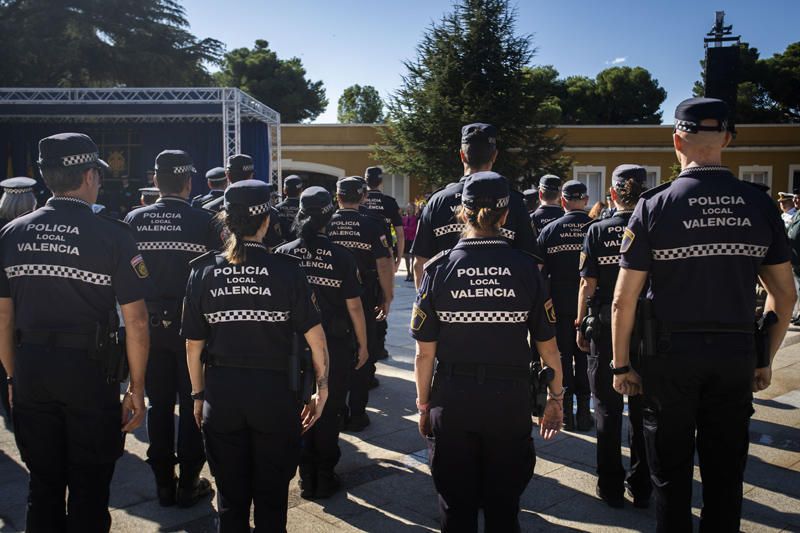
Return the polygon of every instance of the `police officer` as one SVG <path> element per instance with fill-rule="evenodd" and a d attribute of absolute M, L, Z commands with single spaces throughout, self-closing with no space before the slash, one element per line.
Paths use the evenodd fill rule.
<path fill-rule="evenodd" d="M 288 485 L 297 468 L 301 432 L 309 429 L 322 413 L 328 393 L 329 362 L 319 315 L 303 271 L 291 258 L 269 253 L 263 243 L 269 222 L 269 186 L 258 180 L 244 180 L 233 184 L 226 190 L 224 222 L 229 234 L 224 253 L 210 252 L 193 261 L 184 307 L 182 333 L 187 339 L 187 356 L 195 404 L 195 417 L 203 431 L 208 459 L 218 490 L 219 532 L 249 532 L 251 503 L 255 508 L 256 529 L 260 531 L 286 531 Z M 317 392 L 301 413 L 301 403 L 291 389 L 288 369 L 294 334 L 303 336 L 311 349 L 316 378 Z M 205 363 L 200 359 L 204 348 L 208 350 Z"/>
<path fill-rule="evenodd" d="M 361 431 L 371 423 L 365 411 L 369 397 L 369 387 L 375 372 L 375 364 L 380 347 L 375 328 L 376 319 L 382 319 L 388 315 L 393 295 L 393 285 L 394 269 L 391 258 L 390 245 L 384 233 L 383 224 L 378 220 L 359 212 L 358 209 L 366 194 L 366 187 L 363 179 L 356 177 L 342 178 L 337 183 L 337 198 L 340 208 L 332 217 L 328 225 L 328 235 L 333 242 L 343 246 L 353 252 L 362 280 L 362 302 L 365 314 L 369 360 L 366 364 L 353 371 L 350 380 L 348 407 L 345 411 L 345 430 L 355 432 Z M 384 297 L 383 302 L 377 303 L 378 285 L 383 293 Z"/>
<path fill-rule="evenodd" d="M 624 404 L 623 398 L 613 390 L 610 365 L 612 358 L 611 325 L 611 306 L 614 288 L 619 271 L 620 247 L 623 234 L 639 196 L 645 188 L 647 173 L 643 166 L 626 164 L 616 167 L 612 173 L 610 193 L 610 205 L 617 205 L 614 215 L 589 226 L 580 259 L 581 286 L 578 301 L 577 321 L 581 326 L 577 333 L 578 348 L 591 353 L 588 362 L 589 379 L 594 401 L 594 412 L 597 431 L 597 465 L 598 481 L 596 490 L 599 497 L 612 507 L 621 508 L 624 504 L 624 484 L 635 506 L 641 508 L 647 507 L 652 489 L 646 459 L 642 423 L 642 404 L 640 395 L 628 398 L 630 430 L 627 438 L 631 456 L 630 471 L 626 477 L 621 458 L 621 436 Z M 587 299 L 592 299 L 592 316 L 587 319 Z M 589 340 L 584 336 L 587 326 L 591 328 Z"/>
<path fill-rule="evenodd" d="M 576 344 L 576 304 L 580 281 L 579 268 L 579 259 L 588 224 L 592 221 L 585 210 L 588 200 L 587 187 L 576 179 L 563 184 L 562 203 L 566 212 L 564 216 L 546 225 L 538 237 L 539 244 L 544 256 L 544 271 L 549 279 L 551 293 L 557 317 L 557 341 L 561 356 L 567 394 L 564 401 L 564 423 L 568 430 L 588 431 L 592 424 L 590 408 L 590 389 L 588 380 L 586 353 L 580 350 Z M 577 416 L 573 416 L 573 394 L 577 399 Z"/>
<path fill-rule="evenodd" d="M 151 205 L 157 201 L 161 194 L 158 187 L 145 187 L 139 189 L 140 195 L 140 202 L 141 206 L 146 206 Z"/>
<path fill-rule="evenodd" d="M 190 207 L 188 200 L 194 168 L 190 155 L 180 150 L 164 150 L 156 158 L 156 182 L 161 196 L 153 205 L 133 210 L 125 220 L 134 230 L 140 251 L 149 267 L 156 291 L 148 300 L 151 313 L 151 342 L 146 387 L 149 404 L 147 422 L 149 442 L 147 457 L 155 477 L 159 502 L 163 507 L 176 504 L 182 507 L 192 506 L 211 490 L 208 480 L 198 477 L 205 461 L 202 439 L 193 417 L 193 404 L 183 341 L 179 333 L 181 308 L 190 267 L 188 262 L 208 251 L 221 248 L 218 229 L 209 211 Z M 179 418 L 176 450 L 174 411 L 177 396 L 179 407 Z M 175 463 L 180 464 L 180 479 L 175 478 Z"/>
<path fill-rule="evenodd" d="M 384 219 L 387 225 L 392 227 L 396 236 L 396 245 L 392 245 L 395 264 L 395 272 L 398 269 L 405 251 L 405 237 L 399 205 L 394 197 L 384 194 L 381 190 L 383 178 L 383 172 L 380 167 L 375 166 L 366 168 L 364 177 L 368 187 L 367 194 L 362 206 L 368 214 L 378 216 Z"/>
<path fill-rule="evenodd" d="M 533 213 L 538 207 L 539 203 L 538 192 L 536 189 L 531 188 L 523 191 L 524 203 L 526 209 L 530 217 Z"/>
<path fill-rule="evenodd" d="M 282 234 L 286 240 L 292 240 L 297 237 L 292 230 L 292 226 L 296 215 L 299 209 L 299 199 L 302 188 L 302 179 L 296 175 L 290 175 L 283 179 L 283 190 L 284 200 L 276 205 L 275 208 L 279 215 L 279 219 L 281 226 Z"/>
<path fill-rule="evenodd" d="M 768 292 L 767 309 L 777 312 L 778 323 L 768 331 L 770 360 L 778 350 L 787 329 L 795 298 L 784 227 L 770 197 L 741 181 L 721 164 L 721 153 L 731 140 L 726 124 L 728 109 L 724 101 L 708 98 L 691 98 L 680 103 L 676 109 L 673 142 L 682 170 L 677 179 L 645 192 L 631 217 L 621 245 L 621 269 L 615 290 L 613 327 L 614 359 L 614 388 L 621 394 L 645 393 L 644 432 L 657 506 L 658 532 L 692 531 L 691 499 L 694 451 L 698 451 L 703 485 L 703 505 L 700 522 L 700 531 L 739 531 L 742 499 L 742 482 L 748 447 L 748 425 L 752 412 L 752 393 L 770 386 L 771 366 L 756 369 L 753 318 L 755 303 L 754 285 L 758 276 Z M 629 344 L 637 301 L 648 277 L 656 330 L 654 353 L 645 353 L 641 375 L 630 367 Z"/>
<path fill-rule="evenodd" d="M 222 196 L 227 185 L 227 176 L 224 168 L 220 167 L 215 167 L 207 171 L 205 175 L 209 189 L 208 193 L 202 195 L 198 195 L 193 198 L 191 202 L 192 207 L 202 207 L 209 202 L 218 199 Z"/>
<path fill-rule="evenodd" d="M 549 385 L 550 394 L 539 429 L 545 440 L 554 437 L 561 428 L 563 393 L 559 356 L 553 336 L 555 317 L 534 257 L 513 248 L 499 234 L 509 210 L 510 191 L 507 180 L 494 172 L 477 172 L 464 183 L 459 218 L 466 226 L 464 235 L 452 250 L 444 251 L 428 262 L 413 309 L 410 334 L 418 341 L 415 368 L 420 433 L 432 441 L 431 472 L 439 497 L 442 532 L 477 531 L 478 509 L 483 507 L 486 531 L 519 531 L 519 498 L 532 477 L 535 457 L 532 441 L 529 378 L 532 351 L 528 339 L 534 341 L 544 362 L 554 369 L 555 377 Z"/>
<path fill-rule="evenodd" d="M 360 368 L 367 363 L 369 356 L 367 348 L 366 328 L 361 296 L 363 291 L 355 259 L 347 249 L 330 241 L 326 233 L 326 227 L 335 210 L 330 193 L 321 187 L 310 187 L 303 192 L 299 199 L 299 209 L 294 226 L 299 238 L 278 248 L 275 252 L 288 255 L 298 259 L 315 294 L 319 306 L 330 358 L 329 395 L 323 415 L 314 427 L 304 434 L 299 470 L 300 474 L 301 497 L 309 499 L 328 498 L 340 487 L 340 480 L 333 470 L 341 455 L 338 445 L 340 418 L 347 394 L 347 379 L 351 370 Z"/>
<path fill-rule="evenodd" d="M 98 158 L 98 147 L 87 135 L 64 132 L 39 141 L 39 165 L 44 179 L 54 195 L 44 207 L 10 222 L 0 233 L 0 344 L 0 356 L 12 387 L 12 403 L 17 445 L 30 473 L 26 531 L 109 531 L 111 520 L 108 510 L 109 488 L 116 461 L 123 452 L 124 434 L 137 428 L 144 418 L 144 380 L 148 348 L 147 313 L 144 299 L 149 288 L 148 272 L 127 224 L 92 213 L 101 183 L 101 171 L 108 166 Z M 116 305 L 118 301 L 127 327 L 127 357 L 130 368 L 130 384 L 120 407 L 119 384 L 113 376 L 122 356 L 110 338 L 116 334 Z"/>
<path fill-rule="evenodd" d="M 417 288 L 422 277 L 424 263 L 440 252 L 452 248 L 457 243 L 465 226 L 455 219 L 455 211 L 461 203 L 461 195 L 464 182 L 470 174 L 480 171 L 490 171 L 498 154 L 496 141 L 497 131 L 493 125 L 482 123 L 468 124 L 462 128 L 460 155 L 464 170 L 464 175 L 457 183 L 449 185 L 436 191 L 425 206 L 419 221 L 413 247 L 415 283 Z M 524 206 L 522 193 L 511 189 L 510 196 L 509 212 L 504 226 L 500 231 L 500 236 L 510 242 L 512 246 L 540 256 L 530 219 Z"/>
<path fill-rule="evenodd" d="M 245 180 L 253 179 L 255 168 L 252 157 L 246 154 L 237 154 L 229 157 L 226 169 L 226 177 L 228 185 Z M 279 215 L 276 209 L 270 206 L 270 225 L 269 230 L 266 235 L 264 244 L 271 250 L 284 242 L 282 235 L 280 220 Z M 220 197 L 205 203 L 203 208 L 216 213 L 224 209 L 224 197 Z"/>
<path fill-rule="evenodd" d="M 3 190 L 3 195 L 0 199 L 0 228 L 16 218 L 33 210 L 36 206 L 36 198 L 33 191 L 36 181 L 27 177 L 15 177 L 0 181 L 0 186 Z M 10 409 L 8 388 L 5 384 L 7 377 L 4 368 L 0 364 L 0 399 L 6 416 L 10 419 Z"/>
<path fill-rule="evenodd" d="M 539 182 L 538 193 L 540 201 L 540 205 L 530 217 L 538 234 L 548 224 L 564 215 L 564 211 L 561 205 L 561 179 L 557 176 L 548 174 L 541 177 Z"/>

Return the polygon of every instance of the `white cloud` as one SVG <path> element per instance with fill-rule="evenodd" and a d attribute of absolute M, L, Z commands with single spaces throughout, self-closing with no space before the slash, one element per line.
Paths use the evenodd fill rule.
<path fill-rule="evenodd" d="M 618 65 L 626 62 L 627 61 L 627 57 L 617 57 L 610 61 L 606 61 L 605 64 L 610 65 Z"/>

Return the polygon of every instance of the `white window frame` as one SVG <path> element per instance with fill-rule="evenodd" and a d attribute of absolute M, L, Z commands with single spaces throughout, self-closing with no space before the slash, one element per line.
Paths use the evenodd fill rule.
<path fill-rule="evenodd" d="M 739 166 L 739 179 L 744 180 L 744 174 L 748 172 L 766 172 L 767 176 L 767 181 L 766 185 L 771 189 L 772 185 L 773 173 L 773 167 L 770 165 L 751 165 L 747 166 Z"/>
<path fill-rule="evenodd" d="M 652 188 L 656 187 L 661 184 L 661 166 L 644 166 L 648 174 L 652 172 L 655 173 L 655 183 L 646 183 L 648 188 Z"/>
<path fill-rule="evenodd" d="M 786 192 L 793 192 L 796 185 L 800 187 L 800 183 L 794 184 L 794 176 L 795 172 L 800 172 L 800 164 L 789 164 L 788 184 L 788 188 Z"/>
<path fill-rule="evenodd" d="M 587 191 L 589 195 L 589 201 L 587 205 L 587 209 L 590 209 L 597 201 L 601 201 L 605 202 L 606 178 L 606 166 L 574 166 L 572 174 L 574 180 L 578 180 L 578 173 L 599 173 L 600 175 L 599 188 L 596 199 L 592 197 L 592 191 L 588 190 Z"/>

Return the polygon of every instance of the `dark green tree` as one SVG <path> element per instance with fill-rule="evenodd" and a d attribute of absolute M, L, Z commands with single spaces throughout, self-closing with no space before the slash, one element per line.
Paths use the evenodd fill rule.
<path fill-rule="evenodd" d="M 297 123 L 307 120 L 312 120 L 324 112 L 328 104 L 322 81 L 313 82 L 307 79 L 306 72 L 299 58 L 279 59 L 276 53 L 270 49 L 267 40 L 256 40 L 253 49 L 239 48 L 231 51 L 224 56 L 221 72 L 217 73 L 216 78 L 220 85 L 240 88 L 255 98 L 279 112 L 283 123 Z"/>
<path fill-rule="evenodd" d="M 596 77 L 596 88 L 599 99 L 602 104 L 600 108 L 601 112 L 596 123 L 603 124 L 661 124 L 662 114 L 659 109 L 667 95 L 665 90 L 659 86 L 658 81 L 653 79 L 649 71 L 641 67 L 621 67 L 617 66 L 603 70 Z"/>
<path fill-rule="evenodd" d="M 213 81 L 205 66 L 218 62 L 224 48 L 221 42 L 211 39 L 199 39 L 190 33 L 184 9 L 174 0 L 2 0 L 0 4 L 0 46 L 3 56 L 0 66 L 0 84 L 7 86 L 59 86 L 64 87 L 121 85 L 134 86 L 165 86 L 208 85 Z"/>
<path fill-rule="evenodd" d="M 363 86 L 356 84 L 345 89 L 338 102 L 337 116 L 339 123 L 361 123 L 366 124 L 383 122 L 383 102 L 378 92 L 374 87 L 369 85 Z"/>
<path fill-rule="evenodd" d="M 507 0 L 462 0 L 441 21 L 430 26 L 417 47 L 417 58 L 405 62 L 406 71 L 402 85 L 389 99 L 387 127 L 381 130 L 382 144 L 376 147 L 375 159 L 392 172 L 410 175 L 432 184 L 442 184 L 452 181 L 461 175 L 462 169 L 458 154 L 460 146 L 460 129 L 465 124 L 479 121 L 493 123 L 498 129 L 498 146 L 500 153 L 494 169 L 523 186 L 535 176 L 545 172 L 564 172 L 569 162 L 561 156 L 562 141 L 548 133 L 549 126 L 539 124 L 539 109 L 546 96 L 528 90 L 531 83 L 529 69 L 534 50 L 529 36 L 515 34 L 515 13 Z"/>
<path fill-rule="evenodd" d="M 783 115 L 786 120 L 794 122 L 800 121 L 800 42 L 796 42 L 789 45 L 782 54 L 774 54 L 772 58 L 763 60 L 766 72 L 766 78 L 763 85 L 772 100 Z"/>

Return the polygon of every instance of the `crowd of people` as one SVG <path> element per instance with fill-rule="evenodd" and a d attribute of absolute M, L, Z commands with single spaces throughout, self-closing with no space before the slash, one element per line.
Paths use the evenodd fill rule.
<path fill-rule="evenodd" d="M 259 530 L 286 531 L 289 483 L 298 474 L 302 498 L 322 500 L 341 490 L 339 432 L 359 432 L 372 423 L 366 411 L 379 359 L 387 356 L 384 336 L 394 294 L 394 276 L 403 261 L 417 292 L 408 328 L 417 345 L 415 378 L 420 434 L 427 444 L 443 532 L 476 532 L 481 510 L 487 531 L 519 531 L 520 497 L 532 478 L 536 457 L 531 435 L 535 421 L 544 440 L 563 430 L 597 431 L 597 496 L 612 508 L 624 508 L 626 490 L 635 507 L 647 508 L 654 496 L 659 531 L 690 531 L 694 451 L 698 451 L 704 487 L 701 531 L 738 531 L 753 392 L 770 386 L 771 362 L 788 327 L 796 299 L 790 264 L 797 264 L 800 216 L 782 220 L 768 194 L 739 180 L 721 165 L 721 152 L 731 140 L 723 101 L 694 97 L 676 108 L 673 142 L 683 170 L 676 180 L 647 191 L 645 167 L 621 162 L 613 171 L 606 205 L 590 217 L 585 183 L 543 175 L 535 189 L 517 192 L 511 180 L 491 170 L 500 152 L 497 127 L 482 122 L 461 129 L 462 179 L 434 192 L 424 205 L 409 204 L 402 213 L 394 198 L 382 193 L 382 169 L 338 180 L 335 191 L 305 186 L 299 176 L 285 177 L 279 203 L 271 186 L 254 178 L 254 158 L 240 153 L 205 174 L 209 193 L 191 197 L 194 162 L 184 150 L 164 150 L 156 157 L 153 187 L 139 190 L 141 204 L 120 221 L 97 212 L 97 198 L 107 166 L 91 138 L 72 132 L 41 139 L 38 164 L 52 197 L 36 210 L 32 179 L 16 178 L 0 183 L 6 192 L 0 202 L 0 359 L 8 381 L 3 400 L 30 477 L 26 530 L 31 531 L 109 531 L 109 486 L 125 437 L 147 418 L 148 450 L 157 499 L 162 506 L 191 507 L 216 488 L 219 531 L 250 531 L 251 506 Z M 763 312 L 777 317 L 770 328 L 754 329 L 756 281 L 766 294 Z M 622 430 L 626 395 L 630 425 L 630 468 L 623 468 Z M 786 215 L 800 200 L 782 192 L 778 201 Z M 207 461 L 215 482 L 200 477 Z M 760 358 L 756 334 L 765 340 Z"/>

